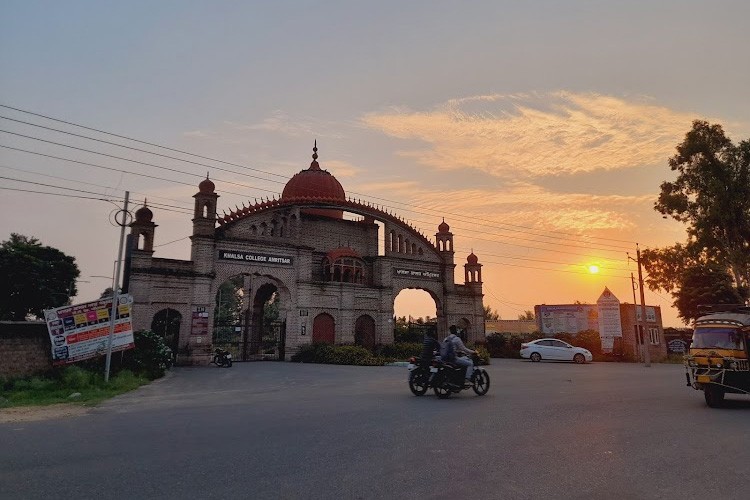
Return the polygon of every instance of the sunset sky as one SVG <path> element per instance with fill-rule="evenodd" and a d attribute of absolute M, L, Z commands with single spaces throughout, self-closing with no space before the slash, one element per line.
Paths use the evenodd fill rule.
<path fill-rule="evenodd" d="M 320 166 L 335 175 L 351 197 L 372 201 L 400 215 L 432 237 L 444 216 L 455 236 L 457 282 L 463 282 L 463 263 L 472 249 L 483 265 L 485 302 L 509 320 L 538 304 L 595 302 L 606 285 L 622 302 L 633 302 L 630 273 L 638 270 L 625 253 L 685 241 L 684 227 L 652 210 L 661 182 L 675 178 L 666 163 L 696 118 L 721 123 L 734 142 L 750 138 L 750 66 L 748 62 L 750 1 L 393 1 L 365 2 L 11 1 L 0 5 L 0 195 L 0 240 L 15 232 L 35 237 L 75 257 L 82 273 L 77 301 L 93 299 L 109 284 L 120 231 L 109 223 L 115 204 L 75 197 L 122 196 L 127 189 L 139 206 L 147 197 L 155 215 L 157 257 L 188 259 L 193 195 L 208 170 L 217 187 L 219 212 L 261 197 L 278 196 L 290 176 L 310 165 L 313 141 L 318 140 Z M 403 294 L 397 301 L 397 315 L 434 315 L 434 305 L 421 294 Z M 662 306 L 665 326 L 681 326 L 668 293 L 646 291 L 646 304 Z M 76 124 L 213 159 L 209 160 L 72 126 Z M 18 190 L 64 193 L 56 196 Z"/>

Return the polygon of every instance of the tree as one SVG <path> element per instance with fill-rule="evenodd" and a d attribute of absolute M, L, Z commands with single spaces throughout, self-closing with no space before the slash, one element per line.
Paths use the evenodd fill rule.
<path fill-rule="evenodd" d="M 492 309 L 490 305 L 484 305 L 484 319 L 493 321 L 495 320 L 499 320 L 501 319 L 500 315 L 497 311 Z"/>
<path fill-rule="evenodd" d="M 534 320 L 535 318 L 534 312 L 530 310 L 527 310 L 523 312 L 525 313 L 518 315 L 518 319 L 523 321 Z"/>
<path fill-rule="evenodd" d="M 687 323 L 698 316 L 697 304 L 705 303 L 726 303 L 730 300 L 737 302 L 747 301 L 750 289 L 750 139 L 735 145 L 726 137 L 720 125 L 697 120 L 677 148 L 677 152 L 669 161 L 670 168 L 679 174 L 673 182 L 663 182 L 654 210 L 685 224 L 688 238 L 686 243 L 660 249 L 645 249 L 640 256 L 648 275 L 646 281 L 650 289 L 670 291 L 681 318 Z"/>
<path fill-rule="evenodd" d="M 80 275 L 74 257 L 68 256 L 56 248 L 44 246 L 35 238 L 12 233 L 10 239 L 0 244 L 0 313 L 0 319 L 22 321 L 28 316 L 42 317 L 44 309 L 59 307 L 68 303 L 71 296 L 77 295 L 76 280 Z"/>

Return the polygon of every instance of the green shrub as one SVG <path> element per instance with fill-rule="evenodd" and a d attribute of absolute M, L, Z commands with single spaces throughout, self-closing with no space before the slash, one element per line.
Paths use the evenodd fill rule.
<path fill-rule="evenodd" d="M 375 351 L 376 355 L 385 358 L 399 360 L 406 360 L 413 356 L 417 357 L 420 356 L 422 348 L 422 344 L 417 342 L 411 342 L 407 343 L 397 343 L 377 346 Z"/>
<path fill-rule="evenodd" d="M 84 389 L 90 387 L 93 381 L 93 373 L 86 370 L 78 366 L 73 365 L 62 368 L 60 375 L 61 386 L 70 389 Z"/>
<path fill-rule="evenodd" d="M 135 348 L 127 351 L 123 351 L 121 368 L 129 370 L 135 373 L 143 374 L 152 380 L 163 376 L 166 370 L 170 368 L 172 363 L 172 353 L 170 348 L 164 343 L 164 339 L 159 335 L 149 330 L 139 330 L 134 333 L 134 338 Z"/>
<path fill-rule="evenodd" d="M 479 358 L 479 365 L 486 365 L 490 364 L 490 353 L 484 345 L 478 343 L 472 347 L 469 347 L 477 351 L 477 354 Z"/>
<path fill-rule="evenodd" d="M 373 366 L 382 365 L 388 360 L 383 359 L 385 358 L 373 356 L 369 350 L 361 346 L 347 345 L 334 346 L 326 343 L 315 343 L 301 346 L 298 351 L 291 357 L 291 361 L 297 362 L 351 365 Z"/>

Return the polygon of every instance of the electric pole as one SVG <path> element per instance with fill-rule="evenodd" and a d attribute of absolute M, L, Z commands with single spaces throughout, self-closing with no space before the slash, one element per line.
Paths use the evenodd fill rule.
<path fill-rule="evenodd" d="M 640 291 L 640 306 L 641 319 L 639 323 L 640 336 L 643 340 L 643 346 L 644 366 L 650 367 L 650 355 L 649 351 L 650 339 L 646 341 L 646 320 L 645 307 L 644 284 L 642 274 L 642 268 L 639 245 L 636 242 L 637 259 L 634 259 L 628 255 L 628 259 L 633 260 L 638 264 L 638 284 Z"/>
<path fill-rule="evenodd" d="M 121 228 L 118 251 L 116 263 L 116 269 L 113 280 L 113 292 L 112 305 L 110 317 L 110 326 L 107 345 L 105 368 L 105 382 L 109 381 L 113 339 L 118 308 L 119 294 L 119 278 L 122 260 L 123 246 L 125 235 L 125 229 L 128 223 L 128 215 L 129 191 L 125 191 L 124 208 L 117 214 L 122 216 L 122 220 L 118 220 L 116 215 L 115 220 Z"/>

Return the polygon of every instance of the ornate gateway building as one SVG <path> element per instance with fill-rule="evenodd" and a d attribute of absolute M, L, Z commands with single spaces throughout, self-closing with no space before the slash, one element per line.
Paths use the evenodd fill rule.
<path fill-rule="evenodd" d="M 135 329 L 151 329 L 165 335 L 182 363 L 206 364 L 212 346 L 231 349 L 236 360 L 272 358 L 287 359 L 302 345 L 317 342 L 361 345 L 369 348 L 393 342 L 394 298 L 406 288 L 425 290 L 435 301 L 439 335 L 445 335 L 451 323 L 463 328 L 469 341 L 484 337 L 481 265 L 472 252 L 464 265 L 464 284 L 454 284 L 453 235 L 444 220 L 438 227 L 434 242 L 402 219 L 371 204 L 349 198 L 335 177 L 319 166 L 316 146 L 311 165 L 289 179 L 279 199 L 270 199 L 217 216 L 218 197 L 214 183 L 207 178 L 201 182 L 195 195 L 190 261 L 154 258 L 155 225 L 152 211 L 145 205 L 137 210 L 130 230 L 134 241 L 130 256 L 129 291 L 134 297 L 133 314 Z"/>

